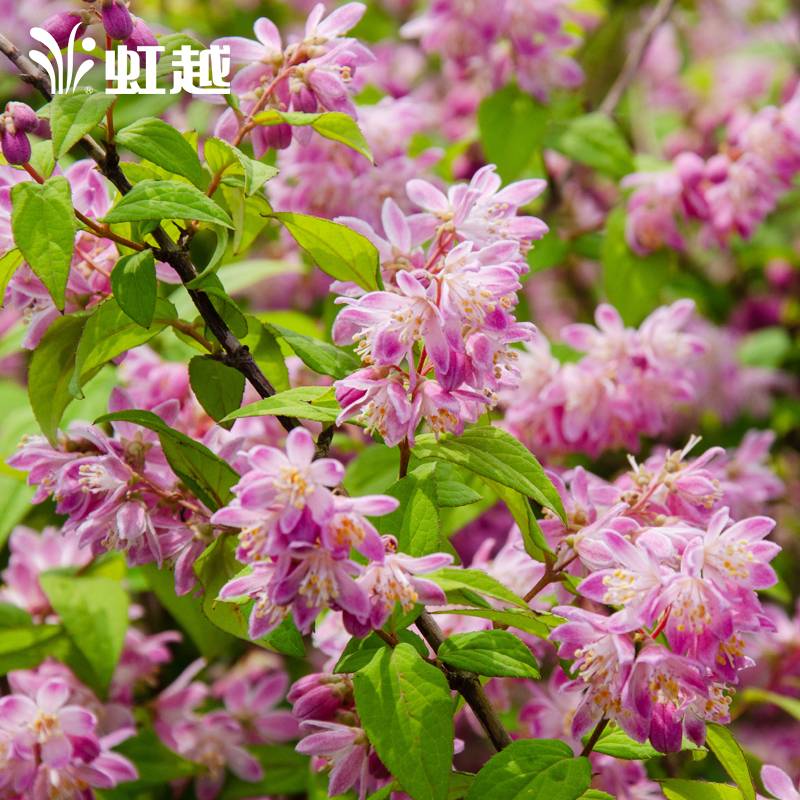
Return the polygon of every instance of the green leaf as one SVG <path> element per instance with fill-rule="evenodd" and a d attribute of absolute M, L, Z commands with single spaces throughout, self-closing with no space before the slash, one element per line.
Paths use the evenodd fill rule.
<path fill-rule="evenodd" d="M 616 800 L 613 796 L 600 790 L 594 789 L 589 789 L 580 796 L 579 800 Z"/>
<path fill-rule="evenodd" d="M 48 657 L 63 657 L 70 646 L 61 626 L 57 625 L 32 625 L 29 621 L 24 624 L 0 628 L 0 675 L 4 675 L 13 670 L 34 668 Z"/>
<path fill-rule="evenodd" d="M 150 727 L 138 730 L 137 735 L 115 746 L 114 750 L 132 761 L 138 769 L 140 779 L 123 785 L 130 790 L 156 785 L 164 785 L 171 781 L 196 775 L 204 768 L 200 765 L 186 760 L 164 745 L 161 740 Z"/>
<path fill-rule="evenodd" d="M 204 142 L 204 154 L 209 167 L 214 174 L 222 174 L 228 171 L 230 167 L 237 167 L 228 174 L 242 174 L 244 178 L 244 189 L 245 195 L 249 196 L 261 189 L 266 182 L 278 174 L 278 169 L 248 156 L 236 147 L 223 140 L 212 137 Z"/>
<path fill-rule="evenodd" d="M 672 250 L 664 248 L 646 257 L 636 255 L 629 249 L 625 236 L 626 215 L 624 208 L 616 208 L 607 217 L 605 234 L 601 250 L 601 260 L 603 268 L 603 289 L 607 299 L 619 312 L 625 322 L 630 325 L 638 325 L 653 308 L 660 304 L 662 291 L 670 274 L 674 270 L 675 256 Z"/>
<path fill-rule="evenodd" d="M 437 655 L 440 660 L 453 667 L 470 671 L 483 676 L 513 677 L 538 679 L 540 675 L 536 662 L 529 648 L 516 636 L 504 630 L 490 630 L 450 635 L 438 649 Z"/>
<path fill-rule="evenodd" d="M 202 184 L 204 175 L 201 164 L 194 149 L 176 129 L 162 120 L 152 117 L 145 117 L 134 122 L 116 133 L 116 143 L 143 158 L 172 173 L 185 177 L 197 185 Z"/>
<path fill-rule="evenodd" d="M 36 348 L 31 359 L 28 372 L 28 396 L 36 419 L 46 437 L 53 443 L 64 411 L 73 398 L 70 388 L 71 381 L 75 366 L 76 353 L 87 318 L 81 313 L 58 318 L 53 322 Z"/>
<path fill-rule="evenodd" d="M 233 225 L 229 216 L 220 206 L 195 187 L 187 183 L 170 180 L 144 180 L 135 185 L 102 220 L 107 223 L 117 223 L 150 220 L 195 220 L 232 228 Z"/>
<path fill-rule="evenodd" d="M 644 760 L 664 756 L 647 742 L 641 743 L 628 736 L 621 728 L 607 728 L 593 748 L 597 752 L 613 756 L 617 758 L 631 760 Z M 685 738 L 682 744 L 682 750 L 696 750 L 701 749 Z M 584 740 L 589 740 L 587 735 Z"/>
<path fill-rule="evenodd" d="M 356 122 L 350 115 L 340 112 L 311 113 L 297 112 L 282 112 L 274 109 L 258 113 L 253 120 L 259 124 L 266 126 L 287 123 L 293 126 L 300 126 L 309 125 L 318 133 L 325 138 L 343 143 L 352 149 L 361 154 L 374 163 L 372 155 L 368 144 Z"/>
<path fill-rule="evenodd" d="M 0 257 L 0 306 L 2 302 L 9 281 L 23 261 L 23 257 L 19 249 L 13 248 Z"/>
<path fill-rule="evenodd" d="M 491 758 L 479 772 L 467 795 L 467 800 L 544 800 L 577 800 L 589 786 L 591 778 L 591 768 L 587 758 L 574 756 L 569 746 L 561 741 L 542 739 L 515 741 Z"/>
<path fill-rule="evenodd" d="M 785 328 L 775 326 L 762 329 L 744 336 L 738 350 L 739 361 L 746 366 L 751 366 L 775 369 L 779 368 L 792 349 L 792 340 Z"/>
<path fill-rule="evenodd" d="M 800 721 L 800 700 L 773 692 L 753 687 L 745 689 L 741 695 L 743 701 L 749 703 L 756 703 L 761 702 L 773 704 Z"/>
<path fill-rule="evenodd" d="M 518 177 L 541 149 L 551 112 L 527 93 L 523 92 L 513 85 L 509 85 L 481 101 L 477 115 L 481 143 L 488 162 L 496 164 L 501 177 L 506 182 Z"/>
<path fill-rule="evenodd" d="M 681 779 L 670 779 L 661 781 L 661 786 L 667 800 L 744 800 L 741 791 L 737 788 L 725 784 Z"/>
<path fill-rule="evenodd" d="M 333 671 L 337 673 L 353 673 L 366 667 L 372 660 L 377 650 L 390 646 L 376 634 L 372 632 L 363 639 L 352 637 L 343 651 Z M 411 645 L 423 658 L 428 656 L 428 647 L 419 636 L 408 630 L 399 630 L 395 634 L 399 641 Z"/>
<path fill-rule="evenodd" d="M 165 328 L 165 322 L 159 321 L 175 318 L 176 314 L 174 307 L 168 300 L 158 298 L 155 303 L 155 318 L 150 327 L 146 328 L 134 321 L 120 306 L 115 297 L 109 297 L 94 309 L 86 322 L 75 357 L 75 366 L 70 388 L 74 396 L 81 397 L 81 387 L 91 379 L 104 364 L 131 349 L 147 342 Z"/>
<path fill-rule="evenodd" d="M 478 569 L 463 569 L 451 567 L 445 567 L 426 576 L 430 580 L 438 584 L 446 593 L 465 589 L 529 610 L 527 603 L 513 592 L 488 574 Z"/>
<path fill-rule="evenodd" d="M 512 515 L 520 530 L 526 552 L 535 560 L 543 561 L 545 554 L 552 552 L 534 515 L 529 497 L 509 487 L 483 477 L 485 482 L 491 489 L 506 505 Z"/>
<path fill-rule="evenodd" d="M 189 361 L 189 373 L 192 390 L 205 411 L 215 420 L 219 421 L 234 409 L 238 409 L 241 403 L 245 386 L 245 377 L 241 372 L 224 364 L 220 361 L 207 356 L 196 356 Z"/>
<path fill-rule="evenodd" d="M 572 120 L 568 127 L 553 146 L 569 157 L 617 180 L 635 171 L 632 152 L 615 122 L 607 115 L 600 112 L 595 112 Z"/>
<path fill-rule="evenodd" d="M 195 573 L 204 589 L 202 604 L 202 611 L 212 623 L 223 630 L 241 639 L 275 651 L 302 658 L 306 654 L 302 637 L 290 618 L 285 619 L 277 629 L 257 640 L 250 639 L 248 632 L 248 621 L 253 602 L 241 603 L 226 602 L 217 599 L 221 587 L 242 570 L 242 564 L 235 558 L 236 538 L 228 536 L 217 539 L 203 552 L 194 565 Z"/>
<path fill-rule="evenodd" d="M 150 588 L 163 606 L 187 634 L 204 657 L 211 660 L 231 651 L 235 643 L 235 639 L 210 622 L 203 612 L 199 601 L 192 595 L 177 596 L 174 587 L 174 574 L 168 569 L 159 569 L 153 562 L 139 567 L 144 575 Z"/>
<path fill-rule="evenodd" d="M 72 258 L 77 225 L 73 210 L 70 185 L 64 176 L 55 176 L 41 184 L 31 181 L 20 182 L 11 188 L 12 209 L 11 220 L 14 241 L 26 261 L 48 290 L 58 310 L 64 309 L 65 293 Z"/>
<path fill-rule="evenodd" d="M 399 507 L 389 514 L 374 520 L 376 526 L 381 533 L 390 533 L 397 538 L 399 550 L 413 556 L 423 556 L 450 548 L 449 542 L 443 539 L 440 528 L 440 522 L 437 507 L 436 484 L 431 478 L 410 474 L 389 488 L 385 493 L 399 500 Z"/>
<path fill-rule="evenodd" d="M 247 315 L 246 319 L 248 324 L 248 335 L 242 339 L 242 343 L 248 347 L 258 365 L 270 381 L 278 393 L 290 389 L 290 384 L 287 366 L 276 337 L 267 327 L 255 317 Z"/>
<path fill-rule="evenodd" d="M 249 798 L 280 795 L 304 795 L 309 767 L 309 758 L 296 752 L 292 746 L 281 745 L 263 746 L 250 746 L 248 750 L 257 756 L 264 769 L 264 778 L 256 782 L 249 782 L 233 776 L 229 777 L 220 795 L 220 800 L 245 800 Z"/>
<path fill-rule="evenodd" d="M 43 590 L 73 643 L 91 667 L 95 678 L 93 685 L 103 696 L 106 692 L 121 654 L 128 625 L 128 596 L 119 581 L 99 576 L 65 576 L 51 573 L 40 575 L 40 582 Z"/>
<path fill-rule="evenodd" d="M 433 434 L 422 434 L 415 439 L 414 454 L 421 459 L 431 458 L 450 462 L 476 474 L 522 493 L 555 512 L 563 519 L 564 511 L 560 497 L 539 463 L 528 450 L 508 433 L 498 428 L 486 426 L 469 428 L 460 436 L 445 434 L 437 440 Z"/>
<path fill-rule="evenodd" d="M 267 328 L 283 340 L 302 361 L 307 366 L 315 372 L 333 377 L 337 379 L 343 379 L 361 367 L 360 362 L 355 357 L 345 350 L 334 345 L 297 332 L 277 324 L 268 324 Z"/>
<path fill-rule="evenodd" d="M 326 219 L 289 212 L 277 212 L 272 215 L 281 222 L 298 244 L 323 271 L 340 281 L 351 281 L 368 291 L 375 291 L 381 288 L 380 272 L 378 251 L 368 239 L 344 225 Z"/>
<path fill-rule="evenodd" d="M 422 659 L 410 644 L 401 643 L 393 649 L 385 648 L 378 651 L 372 661 L 355 675 L 353 680 L 357 710 L 363 726 L 380 759 L 406 792 L 417 800 L 446 800 L 453 753 L 454 732 L 452 715 L 453 707 L 448 684 L 442 672 Z"/>
<path fill-rule="evenodd" d="M 290 389 L 247 405 L 228 414 L 222 421 L 230 421 L 244 417 L 275 415 L 288 416 L 324 422 L 334 422 L 341 412 L 331 387 L 313 386 L 304 386 Z"/>
<path fill-rule="evenodd" d="M 120 258 L 111 273 L 111 282 L 114 298 L 124 313 L 143 328 L 150 328 L 156 310 L 157 282 L 154 257 L 152 251 L 148 249 L 143 251 Z"/>
<path fill-rule="evenodd" d="M 726 771 L 740 789 L 744 800 L 756 800 L 756 790 L 742 749 L 729 729 L 716 723 L 706 723 L 706 745 L 712 751 Z"/>
<path fill-rule="evenodd" d="M 507 609 L 502 610 L 485 608 L 474 609 L 470 608 L 458 608 L 440 612 L 433 612 L 475 617 L 487 619 L 498 624 L 517 629 L 544 639 L 548 638 L 553 628 L 562 623 L 563 619 L 553 615 Z"/>
<path fill-rule="evenodd" d="M 92 131 L 103 118 L 106 112 L 116 100 L 115 96 L 100 92 L 93 93 L 78 91 L 73 93 L 54 96 L 50 106 L 50 124 L 52 135 L 52 148 L 55 159 L 59 159 L 66 153 L 85 135 Z"/>
<path fill-rule="evenodd" d="M 123 421 L 140 425 L 157 433 L 166 458 L 171 468 L 184 483 L 208 508 L 215 510 L 224 505 L 232 498 L 231 487 L 238 482 L 240 476 L 229 465 L 201 443 L 170 427 L 153 412 L 142 410 L 129 410 L 104 415 L 95 420 L 95 424 L 117 421 Z"/>

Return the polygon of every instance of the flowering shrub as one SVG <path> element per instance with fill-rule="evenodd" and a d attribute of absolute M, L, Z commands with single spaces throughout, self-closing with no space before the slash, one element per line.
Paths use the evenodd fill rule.
<path fill-rule="evenodd" d="M 616 3 L 599 0 L 381 0 L 335 4 L 121 0 L 5 5 L 0 133 L 0 389 L 5 411 L 0 427 L 0 800 L 318 799 L 359 800 L 800 799 L 800 624 L 798 620 L 798 242 L 795 232 L 800 146 L 796 5 L 783 0 Z"/>

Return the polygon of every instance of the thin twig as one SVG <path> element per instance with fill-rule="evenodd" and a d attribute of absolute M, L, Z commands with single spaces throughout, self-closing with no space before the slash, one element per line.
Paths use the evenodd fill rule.
<path fill-rule="evenodd" d="M 590 754 L 600 738 L 603 732 L 609 723 L 609 719 L 604 717 L 598 722 L 586 743 L 580 755 L 585 757 Z"/>
<path fill-rule="evenodd" d="M 239 341 L 222 318 L 209 297 L 204 291 L 186 288 L 199 313 L 226 353 L 230 364 L 242 372 L 262 399 L 273 395 L 277 392 L 256 363 L 248 348 Z M 105 149 L 88 134 L 80 139 L 80 144 L 89 157 L 97 163 L 102 174 L 125 196 L 133 187 L 120 167 L 118 155 L 112 144 Z M 158 259 L 170 264 L 185 285 L 198 276 L 187 249 L 175 243 L 162 227 L 158 225 L 151 234 L 158 245 Z M 51 87 L 46 75 L 4 35 L 0 33 L 0 50 L 18 69 L 23 80 L 36 87 L 47 100 L 52 99 Z M 300 424 L 296 418 L 277 416 L 280 422 L 286 430 L 291 430 Z"/>
<path fill-rule="evenodd" d="M 677 0 L 659 0 L 637 35 L 636 40 L 629 53 L 622 70 L 606 95 L 598 108 L 599 112 L 610 116 L 614 113 L 626 91 L 634 79 L 645 56 L 648 47 L 657 29 L 669 16 Z"/>
<path fill-rule="evenodd" d="M 460 693 L 481 724 L 495 749 L 499 751 L 511 744 L 511 738 L 487 697 L 476 674 L 462 670 L 453 669 L 442 663 L 442 667 L 452 689 Z M 415 622 L 417 628 L 436 654 L 445 639 L 444 634 L 436 621 L 427 611 L 423 611 Z"/>

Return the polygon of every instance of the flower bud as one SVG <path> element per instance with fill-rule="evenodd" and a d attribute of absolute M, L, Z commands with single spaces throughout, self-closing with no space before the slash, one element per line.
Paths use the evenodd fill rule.
<path fill-rule="evenodd" d="M 8 163 L 14 165 L 21 165 L 29 162 L 32 152 L 30 143 L 26 134 L 21 131 L 10 131 L 4 128 L 0 133 L 0 148 Z"/>
<path fill-rule="evenodd" d="M 6 104 L 5 114 L 11 117 L 13 125 L 15 131 L 26 133 L 32 132 L 36 130 L 39 124 L 39 120 L 35 111 L 26 104 L 20 102 L 12 101 Z"/>
<path fill-rule="evenodd" d="M 268 146 L 276 150 L 284 149 L 288 148 L 292 140 L 292 129 L 290 125 L 285 123 L 266 127 L 266 138 Z"/>
<path fill-rule="evenodd" d="M 134 24 L 133 19 L 127 7 L 123 3 L 118 0 L 112 0 L 112 2 L 103 5 L 101 12 L 101 17 L 104 28 L 109 37 L 115 40 L 126 40 L 132 35 L 134 28 Z"/>
<path fill-rule="evenodd" d="M 133 17 L 133 29 L 131 34 L 123 43 L 130 49 L 136 49 L 147 46 L 158 46 L 158 41 L 150 29 L 143 20 L 137 17 Z"/>
<path fill-rule="evenodd" d="M 86 24 L 82 16 L 75 12 L 64 11 L 51 16 L 42 23 L 41 27 L 52 35 L 60 48 L 68 46 L 70 36 L 73 30 L 76 26 L 80 26 L 76 34 L 76 39 L 82 37 L 86 30 Z"/>

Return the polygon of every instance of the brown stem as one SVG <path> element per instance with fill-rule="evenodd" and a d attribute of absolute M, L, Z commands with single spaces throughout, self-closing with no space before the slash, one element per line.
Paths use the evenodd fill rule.
<path fill-rule="evenodd" d="M 167 325 L 180 332 L 199 343 L 206 350 L 211 353 L 215 350 L 213 343 L 200 334 L 192 324 L 178 319 L 155 319 L 154 322 L 160 324 Z"/>
<path fill-rule="evenodd" d="M 590 754 L 610 721 L 604 717 L 598 722 L 586 743 L 580 755 L 585 757 Z"/>
<path fill-rule="evenodd" d="M 273 395 L 277 392 L 256 363 L 248 348 L 239 341 L 224 321 L 205 292 L 186 288 L 199 313 L 224 350 L 227 356 L 226 362 L 241 372 L 263 399 Z M 81 138 L 80 143 L 87 155 L 97 163 L 101 172 L 124 196 L 133 188 L 119 166 L 119 159 L 113 145 L 105 149 L 88 135 Z M 152 234 L 158 246 L 157 254 L 159 259 L 170 264 L 185 285 L 198 275 L 186 248 L 175 243 L 162 227 L 158 226 Z M 47 100 L 52 99 L 51 89 L 47 76 L 4 35 L 0 33 L 0 49 L 21 73 L 22 79 L 37 88 Z M 300 424 L 294 417 L 277 416 L 285 430 L 291 430 Z"/>
<path fill-rule="evenodd" d="M 476 674 L 462 670 L 454 669 L 442 664 L 442 668 L 452 689 L 459 692 L 470 707 L 497 751 L 501 750 L 510 744 L 512 740 L 487 697 Z M 436 654 L 445 640 L 445 636 L 435 620 L 427 611 L 423 611 L 414 624 Z"/>
<path fill-rule="evenodd" d="M 114 142 L 115 134 L 113 112 L 116 102 L 116 98 L 106 112 L 106 136 L 107 142 L 110 146 Z M 112 50 L 113 44 L 111 37 L 106 33 L 106 51 Z M 111 89 L 113 81 L 109 80 L 107 82 L 107 88 Z"/>
<path fill-rule="evenodd" d="M 599 112 L 611 116 L 638 72 L 652 38 L 660 25 L 668 18 L 677 0 L 659 0 L 640 30 L 624 64 L 623 68 L 598 108 Z"/>
<path fill-rule="evenodd" d="M 411 452 L 408 440 L 406 437 L 399 446 L 400 452 L 399 479 L 401 479 L 407 476 Z"/>

